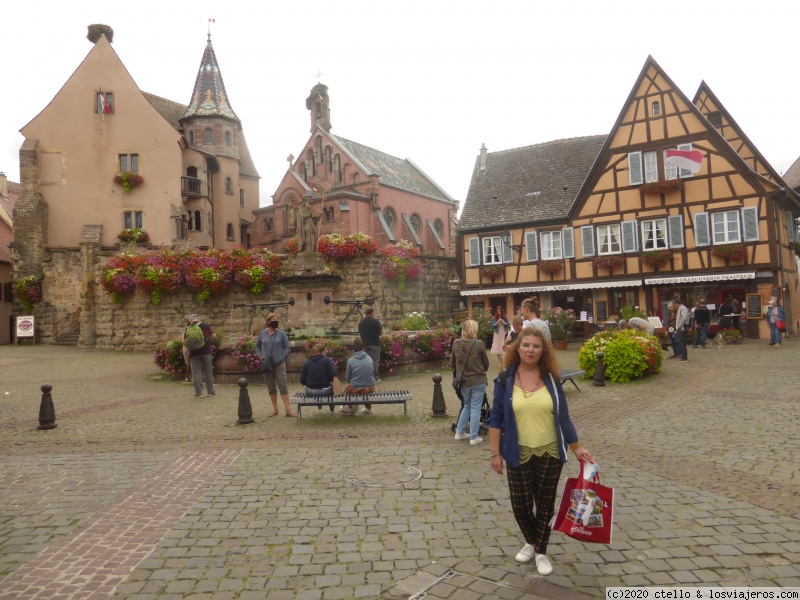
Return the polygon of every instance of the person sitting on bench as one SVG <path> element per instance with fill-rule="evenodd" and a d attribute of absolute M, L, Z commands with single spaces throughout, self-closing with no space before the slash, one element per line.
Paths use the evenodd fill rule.
<path fill-rule="evenodd" d="M 361 395 L 374 393 L 375 389 L 375 382 L 373 361 L 368 354 L 364 351 L 365 345 L 361 338 L 355 338 L 353 342 L 354 354 L 347 362 L 346 377 L 347 384 L 345 390 L 349 394 L 357 394 Z M 347 405 L 342 408 L 341 413 L 347 415 L 354 415 L 357 411 L 356 407 L 352 405 Z M 365 414 L 372 414 L 372 409 L 371 404 L 365 404 L 364 409 L 361 411 Z"/>
<path fill-rule="evenodd" d="M 324 344 L 317 343 L 308 352 L 309 357 L 302 369 L 300 381 L 305 387 L 306 395 L 322 397 L 333 396 L 333 388 L 332 383 L 333 379 L 336 375 L 336 369 L 331 359 L 324 354 Z M 333 412 L 334 408 L 332 404 L 329 409 Z M 321 409 L 321 405 L 317 408 Z"/>

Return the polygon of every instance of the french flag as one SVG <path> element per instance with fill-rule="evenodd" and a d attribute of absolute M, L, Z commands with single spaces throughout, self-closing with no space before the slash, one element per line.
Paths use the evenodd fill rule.
<path fill-rule="evenodd" d="M 669 166 L 689 170 L 694 174 L 698 173 L 701 168 L 703 157 L 702 152 L 695 150 L 666 150 L 665 166 Z"/>

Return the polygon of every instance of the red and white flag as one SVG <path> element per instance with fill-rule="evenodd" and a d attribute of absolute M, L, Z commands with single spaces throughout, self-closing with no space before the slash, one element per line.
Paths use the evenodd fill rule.
<path fill-rule="evenodd" d="M 666 150 L 665 166 L 669 166 L 689 170 L 694 174 L 698 173 L 701 168 L 703 157 L 702 152 L 694 150 Z"/>
<path fill-rule="evenodd" d="M 109 105 L 108 104 L 106 98 L 106 96 L 102 91 L 100 88 L 99 97 L 102 104 L 102 112 L 105 114 L 111 114 L 111 110 Z"/>

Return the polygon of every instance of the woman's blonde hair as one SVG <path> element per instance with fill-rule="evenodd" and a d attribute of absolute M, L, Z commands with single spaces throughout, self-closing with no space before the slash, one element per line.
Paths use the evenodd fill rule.
<path fill-rule="evenodd" d="M 474 339 L 477 337 L 478 329 L 478 324 L 475 320 L 467 319 L 462 324 L 462 338 L 467 339 Z"/>
<path fill-rule="evenodd" d="M 516 338 L 508 347 L 504 356 L 504 368 L 507 369 L 513 366 L 519 366 L 521 362 L 521 358 L 519 354 L 519 348 L 522 340 L 527 337 L 533 336 L 539 338 L 542 343 L 542 353 L 539 363 L 540 372 L 543 374 L 551 374 L 554 378 L 559 378 L 559 367 L 551 341 L 547 339 L 542 330 L 535 327 L 529 326 L 521 330 Z"/>

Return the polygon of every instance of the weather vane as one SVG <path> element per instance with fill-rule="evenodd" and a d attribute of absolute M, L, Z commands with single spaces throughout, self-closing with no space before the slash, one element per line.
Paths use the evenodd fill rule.
<path fill-rule="evenodd" d="M 321 83 L 321 78 L 323 74 L 321 73 L 319 69 L 318 70 L 318 74 L 317 72 L 316 78 L 318 79 L 318 83 Z"/>

